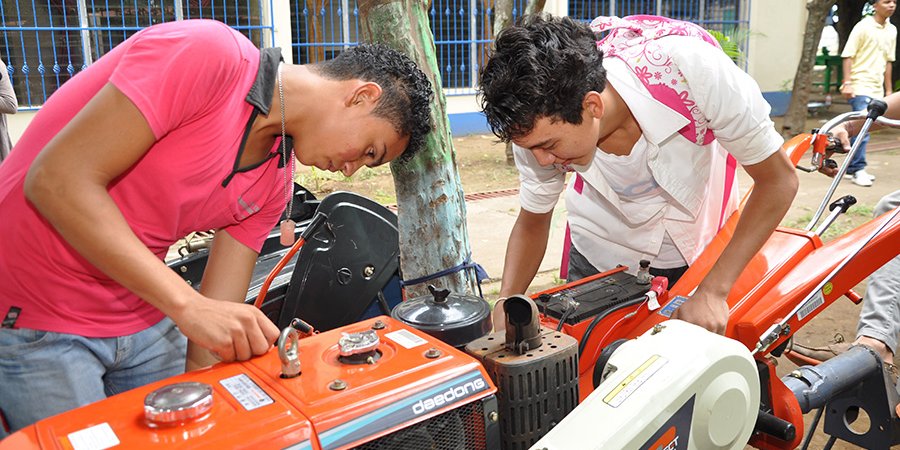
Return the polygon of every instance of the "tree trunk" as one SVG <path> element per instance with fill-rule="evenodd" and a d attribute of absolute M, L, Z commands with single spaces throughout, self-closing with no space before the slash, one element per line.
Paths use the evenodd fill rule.
<path fill-rule="evenodd" d="M 404 279 L 409 280 L 433 274 L 458 265 L 465 261 L 471 252 L 467 230 L 464 198 L 457 169 L 440 74 L 437 63 L 434 41 L 425 7 L 425 2 L 418 0 L 361 0 L 359 3 L 363 40 L 387 45 L 411 57 L 431 80 L 435 93 L 431 116 L 436 127 L 426 138 L 426 146 L 410 160 L 402 163 L 394 160 L 391 164 L 399 208 L 399 225 L 401 264 Z M 476 286 L 474 271 L 453 273 L 430 282 L 460 294 L 474 294 Z M 413 297 L 427 294 L 426 283 L 407 287 L 406 296 Z"/>
<path fill-rule="evenodd" d="M 311 13 L 311 20 L 307 21 L 311 25 L 313 38 L 312 42 L 325 42 L 324 33 L 321 22 L 318 15 L 322 7 L 321 0 L 305 0 L 306 7 Z M 315 46 L 307 47 L 307 61 L 311 63 L 320 62 L 325 60 L 325 46 Z"/>
<path fill-rule="evenodd" d="M 900 80 L 900 62 L 897 60 L 900 59 L 900 46 L 896 46 L 895 53 L 895 62 L 888 62 L 888 64 L 892 64 L 892 82 L 893 92 L 899 91 L 896 89 L 897 81 Z M 900 14 L 895 13 L 889 19 L 891 23 L 900 29 Z"/>
<path fill-rule="evenodd" d="M 514 0 L 495 0 L 494 5 L 494 12 L 493 35 L 495 37 L 503 30 L 512 24 L 513 20 L 513 16 L 512 12 L 514 4 Z"/>
<path fill-rule="evenodd" d="M 839 49 L 842 51 L 852 29 L 860 20 L 863 6 L 866 4 L 866 0 L 837 0 L 837 15 L 839 19 L 834 25 L 839 37 Z"/>
<path fill-rule="evenodd" d="M 496 0 L 494 6 L 494 15 L 495 19 L 493 29 L 495 38 L 505 28 L 512 24 L 514 0 Z M 524 12 L 525 15 L 533 14 L 542 12 L 545 6 L 546 0 L 528 0 Z M 507 143 L 505 149 L 506 161 L 508 165 L 513 166 L 515 165 L 514 157 L 511 143 Z"/>
<path fill-rule="evenodd" d="M 493 38 L 496 39 L 500 32 L 513 24 L 513 12 L 514 0 L 495 0 L 494 5 L 494 13 Z M 507 165 L 513 166 L 515 164 L 512 149 L 512 144 L 507 141 L 505 148 L 506 161 Z"/>
<path fill-rule="evenodd" d="M 806 6 L 808 13 L 804 35 L 801 56 L 794 79 L 790 103 L 785 118 L 782 129 L 782 134 L 786 136 L 793 136 L 806 131 L 807 106 L 812 82 L 811 77 L 826 16 L 836 0 L 807 0 Z"/>
<path fill-rule="evenodd" d="M 525 14 L 527 15 L 539 13 L 543 12 L 544 7 L 547 0 L 528 0 L 526 6 Z"/>

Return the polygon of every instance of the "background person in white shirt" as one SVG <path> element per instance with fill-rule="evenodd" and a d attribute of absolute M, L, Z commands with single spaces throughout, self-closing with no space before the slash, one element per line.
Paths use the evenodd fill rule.
<path fill-rule="evenodd" d="M 681 112 L 655 99 L 645 82 L 667 74 L 635 72 L 619 58 L 605 58 L 596 46 L 597 36 L 587 25 L 565 17 L 533 16 L 502 32 L 481 77 L 482 106 L 493 131 L 503 140 L 513 142 L 520 179 L 521 208 L 508 243 L 500 297 L 524 293 L 535 274 L 546 249 L 552 210 L 565 185 L 565 169 L 575 169 L 566 196 L 572 242 L 571 255 L 582 255 L 596 271 L 608 270 L 621 263 L 635 268 L 640 259 L 651 259 L 656 269 L 677 269 L 680 273 L 693 262 L 734 208 L 737 200 L 721 175 L 727 162 L 719 143 L 744 166 L 756 183 L 730 244 L 691 298 L 674 316 L 722 334 L 728 319 L 727 295 L 736 278 L 783 218 L 797 190 L 797 175 L 781 148 L 783 142 L 768 116 L 769 110 L 755 82 L 716 47 L 695 37 L 672 36 L 656 39 L 658 60 L 665 62 L 662 71 L 680 70 L 681 76 L 671 78 L 672 86 L 682 83 L 690 88 L 675 95 L 684 99 Z M 497 303 L 494 323 L 502 328 L 502 305 Z M 697 133 L 687 134 L 681 133 L 690 126 Z M 692 110 L 693 124 L 684 114 Z"/>

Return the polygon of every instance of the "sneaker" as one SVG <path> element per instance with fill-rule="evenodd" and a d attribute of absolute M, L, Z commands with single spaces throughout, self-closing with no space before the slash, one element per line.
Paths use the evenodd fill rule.
<path fill-rule="evenodd" d="M 854 175 L 868 178 L 873 181 L 877 178 L 873 175 L 869 173 L 864 169 L 860 169 L 862 170 L 857 171 Z"/>
<path fill-rule="evenodd" d="M 866 176 L 867 175 L 863 169 L 853 174 L 851 181 L 854 184 L 864 187 L 869 187 L 873 185 L 873 179 Z"/>

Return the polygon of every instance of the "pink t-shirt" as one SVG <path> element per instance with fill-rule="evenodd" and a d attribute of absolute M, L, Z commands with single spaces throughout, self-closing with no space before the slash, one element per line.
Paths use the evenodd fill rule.
<path fill-rule="evenodd" d="M 109 186 L 109 192 L 138 238 L 162 260 L 175 240 L 197 230 L 224 229 L 238 241 L 258 251 L 285 207 L 284 172 L 276 157 L 251 170 L 237 173 L 224 188 L 222 183 L 232 172 L 247 123 L 254 108 L 245 99 L 259 70 L 260 51 L 242 35 L 217 21 L 194 20 L 157 25 L 139 32 L 62 86 L 43 106 L 0 169 L 0 319 L 13 305 L 22 309 L 15 327 L 77 334 L 92 337 L 122 336 L 143 330 L 161 320 L 164 314 L 114 281 L 80 256 L 24 197 L 23 183 L 27 170 L 38 153 L 107 82 L 112 83 L 135 104 L 149 124 L 157 140 L 144 157 Z"/>

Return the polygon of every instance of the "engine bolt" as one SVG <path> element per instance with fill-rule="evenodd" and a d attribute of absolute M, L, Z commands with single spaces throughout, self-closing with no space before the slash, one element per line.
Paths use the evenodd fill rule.
<path fill-rule="evenodd" d="M 426 351 L 424 355 L 426 358 L 433 359 L 437 358 L 441 356 L 441 351 L 435 348 L 430 348 L 430 349 Z"/>
<path fill-rule="evenodd" d="M 493 411 L 489 413 L 488 418 L 490 422 L 495 423 L 498 421 L 499 417 L 498 413 L 495 411 Z"/>
<path fill-rule="evenodd" d="M 665 329 L 665 326 L 660 324 L 657 324 L 653 326 L 651 335 L 654 335 L 660 332 L 664 329 Z"/>
<path fill-rule="evenodd" d="M 369 278 L 370 278 L 374 275 L 375 271 L 375 270 L 374 266 L 370 265 L 366 265 L 368 266 L 364 267 L 363 272 L 364 277 Z"/>
<path fill-rule="evenodd" d="M 347 387 L 347 383 L 340 379 L 335 379 L 328 385 L 329 389 L 336 391 L 341 391 L 346 389 Z"/>
<path fill-rule="evenodd" d="M 386 327 L 385 323 L 380 320 L 376 320 L 373 324 L 371 328 L 374 330 L 380 330 L 385 328 Z"/>

